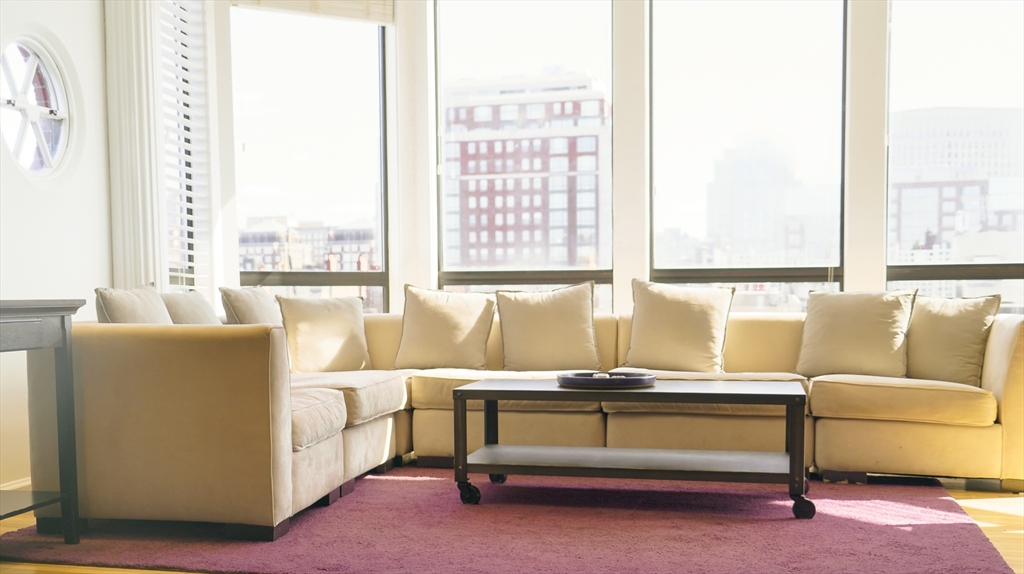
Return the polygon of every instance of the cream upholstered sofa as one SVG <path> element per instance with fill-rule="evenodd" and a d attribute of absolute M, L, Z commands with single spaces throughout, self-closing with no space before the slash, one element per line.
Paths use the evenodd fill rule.
<path fill-rule="evenodd" d="M 372 370 L 290 374 L 285 331 L 268 325 L 76 325 L 73 332 L 81 517 L 204 521 L 230 524 L 229 534 L 273 539 L 287 530 L 289 517 L 315 503 L 330 503 L 360 475 L 392 460 L 448 465 L 453 451 L 452 388 L 484 378 L 551 378 L 555 373 L 503 371 L 502 330 L 497 316 L 487 340 L 486 369 L 393 369 L 404 332 L 401 314 L 366 315 L 364 329 Z M 1020 490 L 1024 473 L 1024 343 L 1022 316 L 996 316 L 986 347 L 981 387 L 899 378 L 829 375 L 808 380 L 796 373 L 806 316 L 797 313 L 735 314 L 729 316 L 724 348 L 724 373 L 658 372 L 659 378 L 700 379 L 800 380 L 809 391 L 806 464 L 824 470 L 1001 479 L 1007 489 Z M 499 440 L 508 443 L 706 449 L 784 450 L 784 414 L 775 408 L 699 405 L 558 404 L 501 402 Z M 44 351 L 30 359 L 30 414 L 33 481 L 38 489 L 56 486 L 55 435 L 47 394 L 52 377 Z M 629 347 L 632 316 L 596 314 L 593 321 L 601 369 L 612 370 L 623 362 Z M 470 404 L 470 451 L 482 444 L 482 412 Z M 39 510 L 39 524 L 52 526 L 50 510 Z"/>

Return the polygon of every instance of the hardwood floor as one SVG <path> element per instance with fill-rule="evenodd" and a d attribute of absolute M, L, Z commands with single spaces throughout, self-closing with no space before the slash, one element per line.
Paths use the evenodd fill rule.
<path fill-rule="evenodd" d="M 947 488 L 951 495 L 982 529 L 1016 574 L 1024 574 L 1024 495 L 956 490 Z M 112 574 L 117 573 L 148 574 L 166 574 L 167 571 L 137 570 L 91 567 L 0 562 L 0 574 Z M 33 514 L 29 513 L 0 521 L 0 534 L 34 525 Z"/>

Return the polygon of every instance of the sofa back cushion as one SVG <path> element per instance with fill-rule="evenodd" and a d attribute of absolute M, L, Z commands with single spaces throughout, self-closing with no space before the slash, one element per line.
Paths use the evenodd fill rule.
<path fill-rule="evenodd" d="M 372 364 L 375 369 L 391 370 L 395 368 L 395 360 L 402 334 L 402 315 L 397 313 L 369 314 L 364 316 L 367 341 Z M 601 370 L 606 371 L 613 369 L 619 364 L 618 337 L 618 316 L 611 314 L 594 314 L 594 325 Z M 503 363 L 500 319 L 496 314 L 487 343 L 486 369 L 494 371 L 502 370 Z M 799 348 L 799 334 L 792 360 L 794 366 Z M 625 357 L 625 348 L 620 356 Z M 628 347 L 628 329 L 626 333 Z"/>
<path fill-rule="evenodd" d="M 452 368 L 484 369 L 486 365 L 486 344 L 492 326 L 495 304 L 492 296 L 475 293 L 457 293 L 422 289 L 407 285 L 401 339 L 394 363 L 397 369 Z"/>
<path fill-rule="evenodd" d="M 999 294 L 988 297 L 953 299 L 917 297 L 907 334 L 907 376 L 912 378 L 948 381 L 980 387 L 986 345 L 990 330 L 1001 301 Z"/>
<path fill-rule="evenodd" d="M 220 290 L 228 324 L 270 324 L 276 326 L 283 326 L 283 321 L 278 303 L 272 295 L 261 287 L 233 288 L 221 287 Z"/>
<path fill-rule="evenodd" d="M 593 281 L 565 288 L 538 293 L 502 291 L 496 293 L 503 343 L 503 369 L 517 371 L 569 370 L 584 369 L 598 371 L 601 367 L 593 321 Z"/>
<path fill-rule="evenodd" d="M 173 322 L 159 293 L 153 286 L 144 286 L 133 289 L 121 289 L 99 288 L 95 289 L 96 296 L 97 318 L 100 323 L 172 324 Z"/>
<path fill-rule="evenodd" d="M 726 326 L 735 289 L 701 288 L 689 288 L 648 282 L 634 279 L 632 283 L 634 306 L 629 346 L 623 366 L 661 370 L 707 372 L 722 372 L 722 355 L 726 334 Z"/>
<path fill-rule="evenodd" d="M 841 293 L 813 292 L 809 294 L 797 372 L 809 378 L 829 374 L 846 374 L 902 377 L 906 375 L 906 335 L 917 290 L 885 292 L 847 292 Z"/>
<path fill-rule="evenodd" d="M 221 322 L 209 301 L 200 293 L 195 290 L 183 293 L 162 293 L 161 297 L 174 324 L 197 324 L 220 325 Z"/>
<path fill-rule="evenodd" d="M 723 355 L 723 372 L 734 373 L 795 373 L 800 351 L 805 314 L 788 312 L 738 313 L 734 312 L 729 315 Z M 617 355 L 620 364 L 626 359 L 631 338 L 633 316 L 627 314 L 616 317 L 618 322 Z M 600 339 L 600 327 L 598 333 Z"/>
<path fill-rule="evenodd" d="M 352 371 L 372 368 L 365 335 L 363 316 L 363 301 L 358 297 L 332 298 L 328 299 L 312 298 L 287 298 L 278 296 L 278 300 L 287 337 L 292 372 L 319 372 Z"/>

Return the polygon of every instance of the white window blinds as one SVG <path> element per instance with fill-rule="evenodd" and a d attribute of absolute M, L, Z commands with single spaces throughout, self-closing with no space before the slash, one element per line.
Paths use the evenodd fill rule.
<path fill-rule="evenodd" d="M 209 296 L 211 288 L 211 212 L 209 186 L 209 162 L 207 96 L 205 81 L 202 4 L 200 0 L 160 0 L 159 24 L 161 107 L 163 151 L 167 255 L 170 289 L 176 291 L 195 289 Z"/>
<path fill-rule="evenodd" d="M 233 5 L 254 8 L 260 8 L 312 14 L 370 21 L 380 24 L 391 24 L 394 20 L 394 0 L 231 0 Z"/>

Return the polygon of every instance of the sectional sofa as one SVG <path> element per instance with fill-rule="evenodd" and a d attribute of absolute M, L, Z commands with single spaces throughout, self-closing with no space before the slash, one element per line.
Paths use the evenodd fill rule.
<path fill-rule="evenodd" d="M 81 517 L 89 518 L 180 520 L 225 523 L 229 537 L 273 539 L 287 532 L 290 517 L 313 504 L 329 504 L 351 491 L 358 476 L 393 463 L 450 467 L 453 450 L 452 388 L 488 378 L 549 378 L 566 369 L 509 370 L 515 343 L 503 339 L 502 312 L 472 326 L 485 342 L 478 368 L 401 368 L 417 350 L 410 348 L 410 313 L 360 316 L 347 325 L 316 319 L 335 311 L 315 306 L 309 320 L 290 323 L 284 299 L 281 316 L 227 317 L 250 325 L 140 324 L 75 324 L 73 338 Z M 723 317 L 718 368 L 702 372 L 626 366 L 637 353 L 636 315 L 590 314 L 599 370 L 643 370 L 669 380 L 793 380 L 802 382 L 809 393 L 805 461 L 816 472 L 901 474 L 991 479 L 1016 492 L 1024 487 L 1024 317 L 1013 315 L 988 317 L 978 385 L 923 378 L 858 374 L 866 365 L 853 363 L 851 373 L 833 372 L 808 376 L 808 334 L 823 328 L 813 313 L 733 313 Z M 779 451 L 784 450 L 784 410 L 768 406 L 505 402 L 500 403 L 500 442 L 525 444 Z M 29 354 L 29 393 L 32 477 L 36 489 L 56 488 L 55 432 L 52 409 L 52 362 L 44 351 Z M 482 406 L 470 403 L 469 451 L 482 445 Z M 53 507 L 36 511 L 39 529 L 60 530 Z M 337 369 L 348 345 L 357 346 L 358 367 Z M 312 364 L 304 351 L 314 346 L 325 360 Z M 939 331 L 925 326 L 918 332 L 922 343 Z M 915 353 L 913 328 L 902 353 Z M 559 347 L 545 343 L 553 361 L 560 360 Z M 830 338 L 819 333 L 812 342 Z"/>

